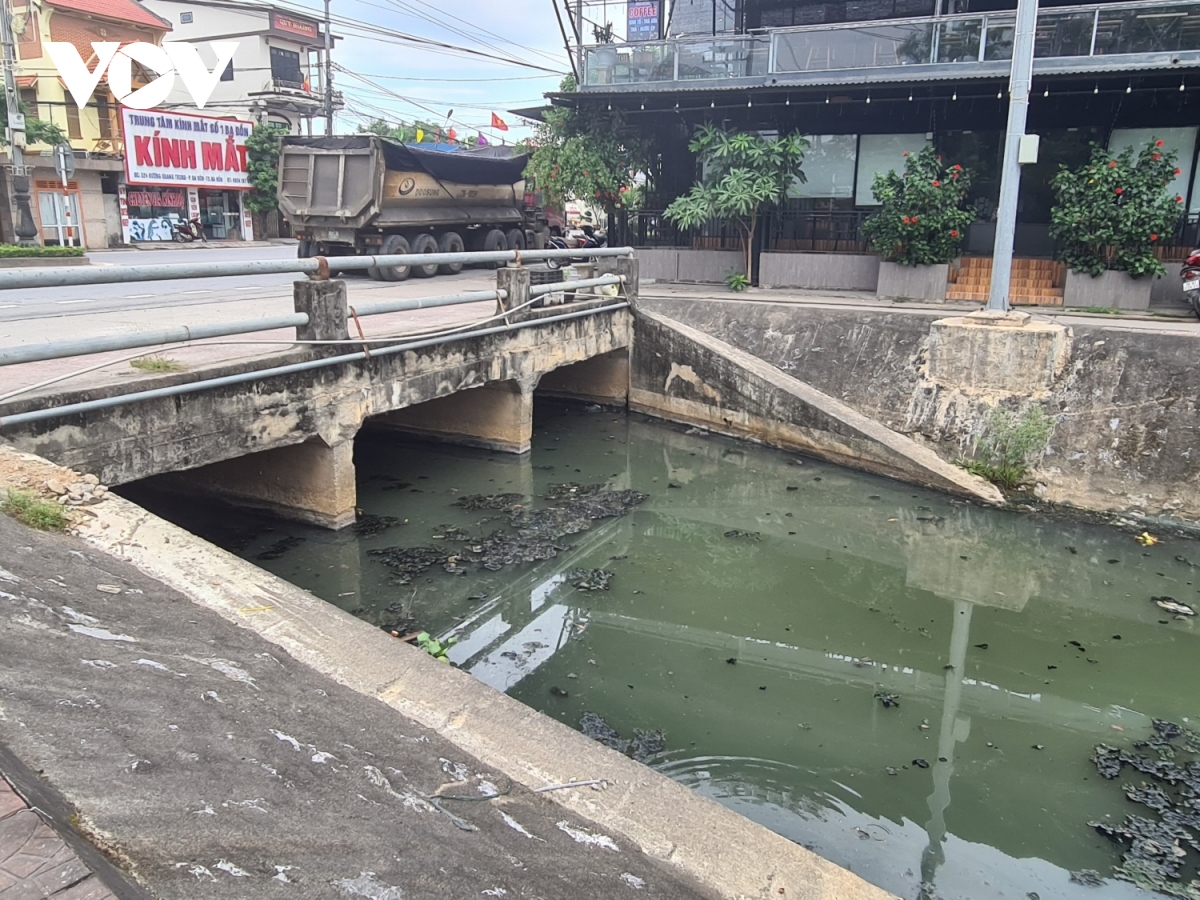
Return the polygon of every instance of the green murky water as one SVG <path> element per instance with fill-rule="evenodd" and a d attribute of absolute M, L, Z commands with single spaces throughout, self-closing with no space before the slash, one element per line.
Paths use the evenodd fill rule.
<path fill-rule="evenodd" d="M 1145 548 L 1120 531 L 981 509 L 887 480 L 634 417 L 547 404 L 538 408 L 533 453 L 521 459 L 458 448 L 363 436 L 356 451 L 362 510 L 406 521 L 378 536 L 334 534 L 189 503 L 185 517 L 177 503 L 133 489 L 134 498 L 372 623 L 459 634 L 450 657 L 481 680 L 573 726 L 593 711 L 626 736 L 635 728 L 665 730 L 668 742 L 653 767 L 904 897 L 967 898 L 1146 897 L 1122 881 L 1089 888 L 1069 880 L 1081 868 L 1111 874 L 1119 851 L 1087 826 L 1088 820 L 1139 812 L 1114 783 L 1100 778 L 1088 758 L 1097 742 L 1127 745 L 1147 732 L 1152 716 L 1184 722 L 1200 714 L 1195 663 L 1199 646 L 1193 620 L 1175 619 L 1149 601 L 1152 594 L 1199 600 L 1191 557 L 1200 562 L 1200 545 L 1176 540 Z M 504 523 L 452 505 L 465 494 L 515 492 L 534 498 L 559 482 L 605 483 L 650 494 L 641 506 L 564 540 L 571 548 L 548 562 L 452 576 L 435 566 L 401 587 L 369 549 L 453 544 L 432 537 L 456 525 L 479 537 Z M 615 572 L 609 591 L 580 592 L 565 582 L 564 574 L 580 566 Z M 898 694 L 899 706 L 885 709 L 875 692 Z"/>

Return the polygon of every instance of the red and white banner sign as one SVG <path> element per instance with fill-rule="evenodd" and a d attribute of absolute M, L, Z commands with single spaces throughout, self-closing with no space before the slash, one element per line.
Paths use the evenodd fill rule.
<path fill-rule="evenodd" d="M 250 189 L 246 141 L 253 127 L 252 122 L 182 113 L 151 110 L 145 111 L 122 107 L 121 114 L 124 137 L 126 176 L 129 184 L 148 185 L 173 185 L 227 189 Z"/>

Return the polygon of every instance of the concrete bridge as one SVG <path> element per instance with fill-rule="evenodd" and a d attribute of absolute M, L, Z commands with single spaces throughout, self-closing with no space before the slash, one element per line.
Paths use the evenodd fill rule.
<path fill-rule="evenodd" d="M 347 346 L 297 347 L 270 359 L 220 365 L 162 377 L 130 396 L 124 386 L 39 397 L 0 406 L 3 435 L 17 446 L 117 485 L 156 475 L 177 472 L 180 486 L 222 496 L 326 527 L 339 528 L 355 521 L 356 495 L 352 443 L 362 428 L 388 429 L 516 454 L 530 450 L 533 392 L 624 406 L 628 395 L 628 353 L 632 336 L 631 301 L 637 294 L 637 260 L 627 256 L 601 260 L 602 274 L 624 277 L 624 296 L 608 297 L 581 291 L 552 306 L 539 306 L 531 297 L 531 270 L 520 266 L 498 270 L 499 320 L 491 327 L 417 341 L 354 346 L 358 360 L 331 365 Z M 297 328 L 297 341 L 351 341 L 345 281 L 312 280 L 295 283 L 296 312 L 307 314 L 307 324 Z"/>

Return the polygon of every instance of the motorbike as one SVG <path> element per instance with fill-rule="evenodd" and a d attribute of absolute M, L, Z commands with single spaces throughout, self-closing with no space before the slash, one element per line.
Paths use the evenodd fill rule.
<path fill-rule="evenodd" d="M 584 226 L 579 232 L 569 233 L 565 236 L 551 236 L 547 243 L 547 249 L 564 249 L 585 251 L 582 255 L 575 257 L 545 260 L 549 269 L 558 269 L 563 265 L 586 262 L 589 257 L 585 254 L 587 250 L 600 248 L 607 245 L 607 237 L 605 232 L 601 231 L 597 232 L 590 226 Z"/>
<path fill-rule="evenodd" d="M 175 242 L 188 243 L 198 240 L 208 242 L 198 217 L 187 221 L 174 221 L 172 237 Z"/>
<path fill-rule="evenodd" d="M 1192 251 L 1182 266 L 1180 275 L 1182 282 L 1182 288 L 1189 305 L 1196 316 L 1200 319 L 1200 247 Z"/>

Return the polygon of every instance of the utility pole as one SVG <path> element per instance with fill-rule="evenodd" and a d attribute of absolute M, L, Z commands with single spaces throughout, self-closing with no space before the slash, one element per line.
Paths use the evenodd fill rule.
<path fill-rule="evenodd" d="M 1037 0 L 1018 0 L 1010 81 L 1010 97 L 1006 137 L 1002 166 L 1002 176 L 994 246 L 990 289 L 987 309 L 1002 312 L 1009 311 L 1009 297 L 1017 208 L 1021 177 L 1019 151 L 1025 131 L 1032 75 L 1034 40 L 1038 7 Z"/>
<path fill-rule="evenodd" d="M 584 75 L 583 26 L 583 0 L 576 0 L 575 7 L 575 14 L 576 60 L 577 60 L 576 69 L 579 72 L 581 79 Z"/>
<path fill-rule="evenodd" d="M 332 68 L 331 55 L 332 45 L 330 0 L 324 0 L 324 26 L 325 30 L 324 41 L 324 89 L 325 95 L 324 99 L 326 126 L 326 135 L 333 135 L 334 113 L 332 83 Z"/>
<path fill-rule="evenodd" d="M 17 208 L 17 220 L 14 230 L 19 243 L 23 245 L 36 244 L 37 228 L 33 221 L 30 206 L 30 168 L 24 164 L 24 118 L 19 109 L 19 95 L 16 84 L 14 69 L 17 63 L 16 43 L 12 28 L 12 13 L 10 0 L 0 0 L 0 40 L 3 44 L 3 66 L 4 88 L 8 117 L 6 133 L 11 157 L 11 165 L 5 167 L 10 174 L 14 202 Z"/>

